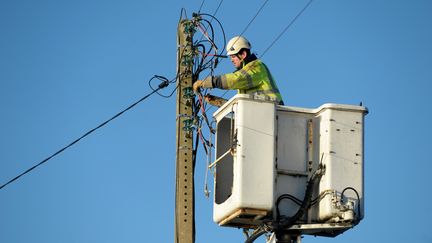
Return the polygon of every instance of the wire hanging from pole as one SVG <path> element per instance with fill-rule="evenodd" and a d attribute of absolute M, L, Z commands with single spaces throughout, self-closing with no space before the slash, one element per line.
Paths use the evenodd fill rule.
<path fill-rule="evenodd" d="M 158 87 L 151 92 L 132 104 L 112 117 L 107 120 L 94 128 L 90 130 L 80 137 L 62 148 L 48 157 L 31 167 L 26 170 L 15 177 L 4 184 L 0 186 L 0 190 L 7 186 L 38 167 L 47 162 L 64 151 L 80 141 L 81 140 L 107 124 L 113 120 L 120 116 L 140 103 L 155 93 L 156 93 L 160 90 L 168 86 L 170 82 L 169 81 L 168 79 L 162 77 L 164 81 L 161 82 Z M 156 76 L 152 78 L 152 79 L 156 77 Z"/>

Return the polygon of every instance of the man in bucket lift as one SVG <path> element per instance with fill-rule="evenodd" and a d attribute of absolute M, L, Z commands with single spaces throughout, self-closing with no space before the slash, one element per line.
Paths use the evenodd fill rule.
<path fill-rule="evenodd" d="M 230 57 L 231 61 L 237 70 L 233 73 L 207 77 L 203 80 L 198 80 L 193 84 L 193 88 L 196 93 L 200 87 L 205 88 L 216 88 L 228 90 L 232 90 L 237 89 L 239 94 L 253 94 L 259 96 L 263 96 L 268 99 L 272 100 L 281 105 L 284 104 L 276 84 L 267 66 L 253 54 L 250 52 L 251 46 L 248 40 L 241 36 L 235 36 L 227 43 L 227 53 Z M 207 102 L 220 106 L 226 101 L 221 98 L 213 96 L 207 96 L 206 98 Z"/>

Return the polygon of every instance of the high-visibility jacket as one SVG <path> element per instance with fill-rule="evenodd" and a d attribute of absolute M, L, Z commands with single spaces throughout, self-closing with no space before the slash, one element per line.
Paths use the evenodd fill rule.
<path fill-rule="evenodd" d="M 208 77 L 202 82 L 207 83 L 211 82 L 212 88 L 228 89 L 232 90 L 237 89 L 238 93 L 245 94 L 253 94 L 266 96 L 282 105 L 283 101 L 278 88 L 269 70 L 265 64 L 261 61 L 258 58 L 249 62 L 240 69 L 232 73 L 225 74 L 212 77 Z"/>

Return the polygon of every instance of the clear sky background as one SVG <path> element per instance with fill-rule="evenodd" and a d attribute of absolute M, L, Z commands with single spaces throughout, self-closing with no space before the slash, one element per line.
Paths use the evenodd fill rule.
<path fill-rule="evenodd" d="M 299 19 L 262 58 L 272 71 L 287 105 L 315 108 L 325 103 L 364 104 L 370 111 L 365 120 L 365 219 L 356 227 L 335 238 L 305 237 L 302 242 L 431 242 L 430 221 L 432 216 L 431 191 L 431 142 L 432 20 L 432 2 L 428 0 L 396 1 L 315 0 Z M 32 166 L 150 92 L 147 81 L 155 74 L 173 78 L 176 72 L 176 30 L 181 8 L 185 8 L 189 17 L 200 8 L 202 1 L 106 1 L 2 0 L 0 6 L 0 178 L 2 184 Z M 0 191 L 0 243 L 173 242 L 174 232 L 175 144 L 175 96 L 167 99 L 155 95 L 66 151 Z M 270 0 L 245 33 L 253 45 L 253 51 L 260 55 L 303 7 L 309 1 L 301 0 Z M 201 149 L 196 172 L 196 198 L 197 242 L 244 242 L 242 230 L 218 227 L 212 220 L 212 198 L 206 199 L 203 192 L 205 159 Z M 216 15 L 223 25 L 227 38 L 241 33 L 262 5 L 262 1 L 223 1 Z M 213 14 L 220 2 L 206 0 L 200 12 Z M 221 73 L 234 71 L 229 61 L 224 61 L 215 72 Z M 168 94 L 175 87 L 171 85 L 163 92 Z"/>

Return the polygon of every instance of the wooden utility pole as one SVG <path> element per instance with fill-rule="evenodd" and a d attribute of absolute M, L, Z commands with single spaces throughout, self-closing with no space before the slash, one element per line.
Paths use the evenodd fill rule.
<path fill-rule="evenodd" d="M 193 127 L 192 106 L 194 97 L 192 87 L 193 56 L 192 51 L 192 40 L 195 29 L 191 21 L 186 19 L 181 21 L 178 27 L 178 31 L 177 68 L 178 72 L 177 83 L 177 116 L 176 121 L 177 125 L 176 140 L 177 138 L 176 149 L 176 187 L 175 210 L 175 243 L 193 243 L 195 239 L 194 212 L 194 176 L 193 153 Z"/>

